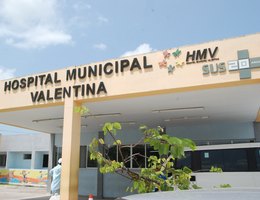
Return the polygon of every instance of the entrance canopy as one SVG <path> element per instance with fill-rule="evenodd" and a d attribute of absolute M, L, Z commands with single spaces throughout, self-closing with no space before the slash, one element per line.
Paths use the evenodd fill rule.
<path fill-rule="evenodd" d="M 137 130 L 140 125 L 144 124 L 151 127 L 155 127 L 159 125 L 163 127 L 176 126 L 184 126 L 214 123 L 253 122 L 258 120 L 259 103 L 260 95 L 260 84 L 244 85 L 195 91 L 180 92 L 168 94 L 161 94 L 142 97 L 135 97 L 126 99 L 108 100 L 96 102 L 84 103 L 90 109 L 90 113 L 86 114 L 81 117 L 81 132 L 85 133 L 92 132 L 96 133 L 102 129 L 102 125 L 106 122 L 116 121 L 121 122 L 125 131 L 135 128 Z M 2 123 L 30 129 L 48 133 L 62 134 L 63 128 L 64 108 L 63 105 L 60 106 L 33 108 L 26 110 L 20 110 L 0 113 L 0 120 Z"/>

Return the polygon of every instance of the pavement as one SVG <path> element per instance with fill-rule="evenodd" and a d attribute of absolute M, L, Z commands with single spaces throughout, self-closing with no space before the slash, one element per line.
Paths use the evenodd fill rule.
<path fill-rule="evenodd" d="M 50 195 L 48 191 L 47 193 L 46 187 L 32 187 L 24 186 L 10 185 L 6 185 L 0 184 L 0 200 L 48 200 L 50 199 Z M 79 199 L 77 200 L 88 200 L 88 197 L 86 196 L 79 196 Z M 94 196 L 94 200 L 102 200 L 97 198 L 96 198 Z M 112 200 L 110 199 L 102 199 L 103 200 Z"/>

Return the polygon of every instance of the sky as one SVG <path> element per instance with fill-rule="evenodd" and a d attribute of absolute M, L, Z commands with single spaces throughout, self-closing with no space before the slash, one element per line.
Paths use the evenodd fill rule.
<path fill-rule="evenodd" d="M 119 57 L 167 49 L 187 45 L 240 36 L 260 32 L 259 0 L 220 0 L 216 1 L 202 0 L 0 0 L 0 80 L 50 71 L 72 66 L 91 63 Z M 0 133 L 6 132 L 6 128 L 0 125 Z M 14 130 L 8 132 L 18 132 Z"/>

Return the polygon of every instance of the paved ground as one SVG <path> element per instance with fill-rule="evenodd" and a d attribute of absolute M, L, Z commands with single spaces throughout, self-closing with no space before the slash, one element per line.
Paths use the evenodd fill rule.
<path fill-rule="evenodd" d="M 46 190 L 46 188 L 35 187 L 21 186 L 4 185 L 0 184 L 0 200 L 49 200 L 50 196 L 49 194 Z M 84 197 L 80 196 L 79 199 L 80 200 L 88 200 L 88 197 Z M 101 199 L 94 198 L 94 200 L 99 200 Z"/>
<path fill-rule="evenodd" d="M 46 190 L 46 188 L 34 187 L 17 186 L 9 185 L 4 185 L 0 184 L 0 199 L 3 200 L 18 200 L 30 197 L 40 197 L 49 195 Z"/>

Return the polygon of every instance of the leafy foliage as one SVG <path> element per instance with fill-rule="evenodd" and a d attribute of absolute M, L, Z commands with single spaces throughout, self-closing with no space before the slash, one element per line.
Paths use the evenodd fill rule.
<path fill-rule="evenodd" d="M 89 113 L 89 109 L 85 106 L 76 106 L 75 108 L 74 106 L 74 111 L 81 114 L 82 115 L 88 113 Z"/>
<path fill-rule="evenodd" d="M 218 167 L 211 166 L 210 172 L 214 172 L 221 173 L 223 172 L 222 168 L 218 168 Z"/>
<path fill-rule="evenodd" d="M 202 189 L 202 187 L 201 187 L 196 184 L 192 184 L 192 188 L 195 189 Z"/>
<path fill-rule="evenodd" d="M 231 185 L 229 184 L 222 184 L 221 183 L 220 188 L 231 188 Z"/>
<path fill-rule="evenodd" d="M 184 149 L 187 148 L 195 150 L 196 146 L 194 142 L 190 139 L 173 137 L 163 133 L 162 127 L 159 127 L 150 129 L 145 126 L 141 126 L 140 129 L 142 131 L 143 135 L 142 139 L 133 146 L 135 146 L 141 143 L 148 143 L 154 150 L 159 152 L 159 157 L 155 156 L 147 157 L 138 153 L 138 155 L 146 158 L 148 162 L 148 168 L 140 168 L 138 171 L 128 168 L 126 164 L 132 157 L 133 160 L 136 155 L 130 157 L 124 156 L 122 149 L 127 146 L 122 144 L 121 140 L 116 139 L 117 132 L 121 129 L 121 124 L 117 122 L 112 123 L 105 123 L 103 129 L 104 135 L 110 135 L 113 139 L 113 144 L 117 146 L 121 162 L 108 158 L 98 151 L 98 146 L 101 145 L 105 148 L 108 148 L 103 139 L 93 139 L 90 145 L 90 158 L 98 161 L 101 173 L 117 173 L 131 180 L 132 180 L 133 185 L 126 190 L 131 192 L 136 191 L 140 193 L 151 192 L 155 190 L 164 191 L 169 191 L 177 189 L 185 190 L 191 188 L 190 178 L 192 172 L 187 166 L 182 169 L 174 169 L 174 160 L 184 157 Z"/>

